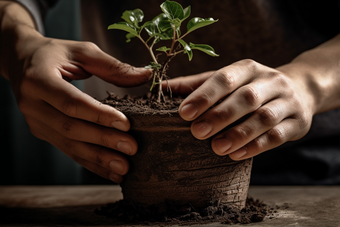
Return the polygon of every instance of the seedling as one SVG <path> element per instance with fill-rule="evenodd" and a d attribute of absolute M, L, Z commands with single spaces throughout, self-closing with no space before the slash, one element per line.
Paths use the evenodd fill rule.
<path fill-rule="evenodd" d="M 187 54 L 190 62 L 194 56 L 192 50 L 196 49 L 212 56 L 219 56 L 210 45 L 202 44 L 194 44 L 190 42 L 189 45 L 183 38 L 185 37 L 190 33 L 199 28 L 209 25 L 218 21 L 211 18 L 204 19 L 199 17 L 195 17 L 189 20 L 186 32 L 182 35 L 181 28 L 182 23 L 191 15 L 191 7 L 189 6 L 184 9 L 178 2 L 167 0 L 159 6 L 163 12 L 150 21 L 148 21 L 141 25 L 144 17 L 144 13 L 141 9 L 129 10 L 125 11 L 121 17 L 124 21 L 113 24 L 108 27 L 108 29 L 117 29 L 127 31 L 126 42 L 130 42 L 132 38 L 138 37 L 148 50 L 151 56 L 152 60 L 146 68 L 151 68 L 153 72 L 153 79 L 150 91 L 157 87 L 159 88 L 154 92 L 157 97 L 157 101 L 161 103 L 161 99 L 164 100 L 164 96 L 161 85 L 163 80 L 167 79 L 166 72 L 168 68 L 168 65 L 172 58 L 182 53 Z M 155 44 L 165 40 L 172 40 L 169 44 L 169 46 L 161 46 L 155 50 L 166 55 L 165 60 L 160 62 L 158 57 L 153 50 Z M 141 34 L 144 29 L 149 36 L 147 39 L 142 38 Z M 168 87 L 171 97 L 171 90 L 169 86 Z"/>

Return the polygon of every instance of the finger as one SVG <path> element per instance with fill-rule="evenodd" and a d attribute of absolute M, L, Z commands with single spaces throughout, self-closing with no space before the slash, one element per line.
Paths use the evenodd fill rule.
<path fill-rule="evenodd" d="M 231 153 L 236 150 L 242 147 L 251 141 L 278 125 L 281 121 L 294 113 L 294 111 L 291 107 L 291 103 L 280 99 L 277 99 L 272 101 L 261 107 L 252 114 L 249 118 L 237 125 L 226 131 L 222 132 L 212 139 L 212 148 L 216 154 L 221 155 L 225 155 Z"/>
<path fill-rule="evenodd" d="M 78 157 L 100 166 L 106 169 L 116 173 L 120 175 L 124 175 L 128 172 L 129 164 L 126 158 L 121 154 L 111 149 L 96 145 L 73 140 L 64 137 L 57 133 L 54 137 L 53 143 L 56 143 L 57 147 L 70 156 L 74 161 Z"/>
<path fill-rule="evenodd" d="M 92 75 L 80 67 L 76 65 L 72 64 L 65 64 L 61 66 L 60 65 L 59 69 L 64 79 L 68 80 L 66 81 L 85 79 L 91 77 Z"/>
<path fill-rule="evenodd" d="M 295 140 L 302 137 L 305 133 L 301 134 L 299 129 L 295 126 L 299 125 L 299 120 L 292 118 L 287 118 L 279 124 L 264 134 L 253 140 L 248 144 L 232 153 L 228 155 L 234 160 L 241 160 L 253 157 L 263 152 L 274 148 L 279 146 L 285 142 Z"/>
<path fill-rule="evenodd" d="M 75 158 L 75 161 L 82 166 L 92 172 L 100 176 L 109 180 L 111 180 L 116 183 L 121 183 L 123 180 L 123 176 L 121 175 L 106 169 L 99 165 L 88 161 L 84 159 L 77 157 L 79 158 Z"/>
<path fill-rule="evenodd" d="M 261 78 L 250 83 L 238 89 L 234 92 L 227 98 L 219 104 L 208 111 L 198 118 L 192 123 L 191 128 L 192 133 L 196 138 L 201 139 L 206 139 L 210 137 L 223 129 L 229 125 L 243 117 L 248 114 L 253 112 L 265 103 L 277 97 L 281 94 L 281 89 L 271 89 L 275 85 L 270 81 L 266 80 L 265 78 Z"/>
<path fill-rule="evenodd" d="M 213 73 L 213 71 L 208 71 L 210 72 L 205 72 L 200 74 L 182 77 L 179 77 L 165 81 L 162 82 L 162 89 L 168 91 L 169 86 L 173 95 L 179 95 L 186 96 L 193 92 L 195 90 L 209 78 Z"/>
<path fill-rule="evenodd" d="M 38 92 L 38 97 L 42 97 L 44 101 L 50 104 L 57 109 L 68 116 L 75 118 L 81 119 L 95 123 L 101 125 L 109 127 L 113 127 L 120 130 L 124 131 L 128 131 L 130 127 L 130 124 L 126 116 L 114 108 L 108 105 L 105 105 L 86 94 L 82 92 L 76 88 L 71 84 L 65 81 L 55 77 L 50 77 L 51 79 L 45 82 L 41 88 Z"/>
<path fill-rule="evenodd" d="M 255 77 L 254 64 L 246 61 L 241 61 L 228 66 L 221 69 L 217 71 L 204 83 L 197 89 L 188 96 L 182 103 L 179 108 L 179 113 L 182 118 L 189 121 L 193 120 L 199 116 L 203 113 L 210 107 L 218 101 L 231 93 L 238 88 L 250 81 Z"/>
<path fill-rule="evenodd" d="M 114 84 L 121 87 L 128 87 L 140 85 L 145 83 L 151 79 L 152 73 L 151 69 L 141 68 L 137 68 L 127 64 L 123 63 L 102 51 L 95 44 L 87 42 L 84 42 L 73 45 L 73 53 L 72 60 L 82 68 L 88 72 L 92 74 L 97 76 L 106 81 Z"/>
<path fill-rule="evenodd" d="M 82 160 L 86 160 L 86 165 L 81 164 L 86 168 L 90 169 L 104 177 L 110 179 L 102 173 L 110 173 L 114 173 L 120 175 L 124 175 L 128 172 L 129 164 L 126 158 L 122 154 L 111 149 L 96 145 L 88 143 L 78 141 L 66 138 L 56 131 L 45 124 L 34 118 L 30 117 L 27 121 L 30 125 L 30 129 L 35 136 L 38 135 L 41 139 L 45 140 L 50 143 L 56 147 L 71 158 L 76 161 Z M 98 166 L 97 169 L 93 167 Z M 94 171 L 98 169 L 99 172 Z"/>
<path fill-rule="evenodd" d="M 53 107 L 46 103 L 44 103 L 42 109 L 44 109 L 44 112 L 38 111 L 35 115 L 39 117 L 40 121 L 48 123 L 50 127 L 58 132 L 65 137 L 74 140 L 95 144 L 103 146 L 109 148 L 114 149 L 129 155 L 134 155 L 137 151 L 137 143 L 134 138 L 130 135 L 126 133 L 120 131 L 95 124 L 86 121 L 73 118 L 66 115 L 53 108 Z"/>
<path fill-rule="evenodd" d="M 97 145 L 79 141 L 67 138 L 53 129 L 48 125 L 43 123 L 36 119 L 30 117 L 29 121 L 31 124 L 34 123 L 34 127 L 33 134 L 38 131 L 41 138 L 49 142 L 74 160 L 83 159 L 89 162 L 100 166 L 106 169 L 111 172 L 121 175 L 125 175 L 128 171 L 129 167 L 129 164 L 125 156 L 114 150 L 104 147 Z"/>

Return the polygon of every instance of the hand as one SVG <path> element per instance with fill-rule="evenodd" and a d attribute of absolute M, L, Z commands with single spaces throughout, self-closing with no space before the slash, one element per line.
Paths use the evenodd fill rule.
<path fill-rule="evenodd" d="M 214 136 L 212 140 L 212 148 L 217 155 L 228 155 L 235 160 L 246 159 L 278 146 L 285 142 L 299 139 L 305 135 L 310 128 L 313 115 L 315 111 L 314 100 L 309 89 L 300 78 L 291 77 L 284 72 L 285 67 L 282 67 L 282 71 L 267 67 L 251 60 L 243 60 L 230 65 L 215 72 L 209 72 L 198 75 L 170 80 L 169 84 L 174 94 L 190 94 L 183 102 L 179 108 L 179 113 L 184 120 L 192 121 L 191 132 L 196 138 L 202 140 Z M 230 126 L 236 124 L 223 132 L 226 127 Z M 238 122 L 242 117 L 246 119 Z"/>
<path fill-rule="evenodd" d="M 111 107 L 106 105 L 83 93 L 67 81 L 87 78 L 94 74 L 104 80 L 119 86 L 132 86 L 141 84 L 149 80 L 152 72 L 143 68 L 136 68 L 122 63 L 103 52 L 93 43 L 51 39 L 43 37 L 31 27 L 18 24 L 13 31 L 21 31 L 17 33 L 7 30 L 1 37 L 6 46 L 2 46 L 1 57 L 2 61 L 1 73 L 10 81 L 20 109 L 24 115 L 32 133 L 37 137 L 49 142 L 58 148 L 81 165 L 103 177 L 120 183 L 130 167 L 124 154 L 131 155 L 135 154 L 137 150 L 137 143 L 129 134 L 125 133 L 130 127 L 129 121 L 122 113 Z"/>

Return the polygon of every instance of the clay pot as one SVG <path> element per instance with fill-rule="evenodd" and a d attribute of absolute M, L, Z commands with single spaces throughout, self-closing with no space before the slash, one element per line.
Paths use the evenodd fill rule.
<path fill-rule="evenodd" d="M 143 113 L 132 113 L 121 110 L 129 119 L 131 124 L 131 128 L 130 132 L 137 141 L 139 147 L 136 155 L 129 157 L 130 165 L 130 169 L 121 185 L 124 199 L 133 201 L 149 205 L 156 205 L 165 201 L 172 201 L 180 205 L 189 203 L 195 207 L 205 207 L 215 202 L 223 203 L 241 209 L 245 206 L 251 173 L 252 159 L 248 159 L 243 161 L 234 161 L 227 156 L 218 156 L 211 150 L 211 140 L 199 140 L 193 137 L 190 131 L 190 122 L 187 122 L 180 118 L 178 113 L 175 111 L 165 113 L 160 111 L 151 115 L 146 115 Z"/>

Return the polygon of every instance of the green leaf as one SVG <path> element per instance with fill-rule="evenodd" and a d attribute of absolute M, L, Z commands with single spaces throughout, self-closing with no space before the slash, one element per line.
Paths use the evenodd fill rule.
<path fill-rule="evenodd" d="M 134 10 L 128 10 L 123 13 L 121 18 L 123 19 L 130 24 L 133 25 L 138 28 L 139 26 L 138 24 L 143 21 L 144 15 L 144 14 L 142 10 L 140 9 L 136 9 Z"/>
<path fill-rule="evenodd" d="M 166 31 L 158 34 L 157 35 L 160 39 L 161 40 L 171 40 L 173 37 L 173 29 L 170 29 Z"/>
<path fill-rule="evenodd" d="M 150 65 L 146 66 L 145 67 L 145 68 L 150 69 L 155 69 L 159 70 L 161 67 L 161 65 L 154 62 L 150 62 Z"/>
<path fill-rule="evenodd" d="M 219 20 L 215 20 L 212 18 L 202 19 L 204 18 L 195 17 L 190 20 L 187 25 L 187 33 L 189 33 L 199 28 L 209 25 L 218 21 Z"/>
<path fill-rule="evenodd" d="M 156 24 L 155 24 L 151 22 L 147 23 L 149 24 L 145 24 L 143 25 L 145 29 L 149 35 L 151 37 L 156 36 L 154 35 L 159 33 L 159 31 L 157 27 Z"/>
<path fill-rule="evenodd" d="M 155 50 L 157 51 L 161 51 L 166 52 L 170 50 L 171 49 L 165 46 L 164 46 L 162 47 L 161 47 Z"/>
<path fill-rule="evenodd" d="M 145 23 L 144 24 L 142 27 L 145 27 L 146 31 L 148 32 L 149 36 L 153 36 L 156 34 L 158 34 L 171 28 L 171 25 L 168 19 L 165 15 L 164 13 L 161 13 L 152 20 Z"/>
<path fill-rule="evenodd" d="M 173 26 L 174 24 L 174 27 L 179 28 L 181 25 L 181 20 L 177 18 L 176 18 L 172 20 L 170 20 L 170 22 Z"/>
<path fill-rule="evenodd" d="M 117 22 L 119 23 L 112 24 L 107 28 L 110 29 L 114 29 L 123 30 L 132 34 L 133 35 L 137 36 L 140 34 L 136 31 L 138 30 L 132 25 L 126 22 Z"/>
<path fill-rule="evenodd" d="M 165 30 L 171 29 L 171 25 L 169 20 L 165 14 L 163 13 L 160 14 L 151 21 L 156 24 L 160 32 L 167 31 Z"/>
<path fill-rule="evenodd" d="M 184 16 L 182 20 L 183 21 L 189 17 L 191 13 L 191 6 L 186 7 L 183 11 L 184 13 Z"/>
<path fill-rule="evenodd" d="M 174 1 L 170 1 L 168 0 L 166 1 L 160 5 L 160 6 L 162 10 L 169 19 L 172 20 L 177 18 L 181 20 L 184 18 L 184 11 L 181 5 L 178 3 Z"/>
<path fill-rule="evenodd" d="M 130 33 L 129 32 L 126 36 L 127 41 L 126 39 L 127 44 L 128 43 L 132 40 L 130 39 L 136 37 L 136 36 Z"/>
<path fill-rule="evenodd" d="M 216 51 L 210 46 L 205 44 L 196 44 L 190 43 L 190 48 L 192 49 L 196 49 L 206 53 L 207 54 L 211 56 L 216 56 L 214 57 L 220 56 L 214 52 Z"/>
<path fill-rule="evenodd" d="M 156 43 L 160 40 L 168 40 L 173 38 L 173 30 L 169 21 L 169 20 L 164 13 L 162 13 L 157 16 L 151 21 L 145 23 L 142 27 L 144 27 L 150 37 L 156 37 L 156 39 L 155 43 Z"/>
<path fill-rule="evenodd" d="M 184 49 L 184 53 L 187 53 L 189 58 L 189 62 L 190 60 L 191 62 L 193 55 L 191 48 L 184 40 L 180 39 L 179 38 L 179 42 L 180 42 Z"/>

